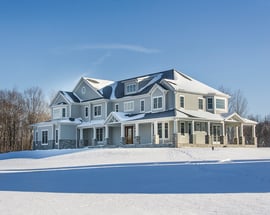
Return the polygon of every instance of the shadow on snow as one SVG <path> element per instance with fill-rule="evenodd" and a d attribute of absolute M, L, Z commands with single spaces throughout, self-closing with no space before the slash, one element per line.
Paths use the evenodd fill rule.
<path fill-rule="evenodd" d="M 184 162 L 152 163 L 128 164 L 81 166 L 74 167 L 38 169 L 14 171 L 6 170 L 0 174 L 0 191 L 44 192 L 67 193 L 133 193 L 160 194 L 164 193 L 169 194 L 202 193 L 259 193 L 270 192 L 270 160 L 250 161 L 234 161 L 230 163 L 206 162 L 192 162 L 188 163 Z"/>

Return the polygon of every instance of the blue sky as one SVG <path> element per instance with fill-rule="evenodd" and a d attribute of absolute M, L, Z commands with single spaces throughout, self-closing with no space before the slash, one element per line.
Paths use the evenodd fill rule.
<path fill-rule="evenodd" d="M 241 89 L 248 102 L 248 113 L 265 115 L 270 113 L 269 85 L 270 67 L 270 1 L 266 0 L 159 0 L 77 0 L 32 0 L 0 0 L 0 89 L 11 89 L 15 87 L 20 90 L 39 85 L 49 95 L 52 91 L 63 90 L 72 90 L 81 76 L 86 76 L 103 79 L 118 80 L 148 73 L 152 73 L 174 68 L 215 88 L 223 86 L 232 90 Z"/>

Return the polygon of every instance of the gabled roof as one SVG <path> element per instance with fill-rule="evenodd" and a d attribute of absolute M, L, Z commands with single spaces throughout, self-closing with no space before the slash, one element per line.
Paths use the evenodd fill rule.
<path fill-rule="evenodd" d="M 80 103 L 80 99 L 72 92 L 64 91 L 60 91 L 61 94 L 70 101 L 76 103 Z"/>
<path fill-rule="evenodd" d="M 250 120 L 242 117 L 238 114 L 235 112 L 233 113 L 231 113 L 223 114 L 224 120 L 228 122 L 239 122 L 247 124 L 254 125 L 258 123 L 255 121 Z"/>

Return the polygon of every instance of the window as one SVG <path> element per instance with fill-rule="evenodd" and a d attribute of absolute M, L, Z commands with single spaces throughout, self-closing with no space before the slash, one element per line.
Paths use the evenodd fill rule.
<path fill-rule="evenodd" d="M 213 98 L 208 98 L 207 100 L 208 106 L 207 106 L 209 110 L 213 109 Z"/>
<path fill-rule="evenodd" d="M 185 105 L 184 96 L 180 96 L 180 107 L 183 108 L 184 108 Z"/>
<path fill-rule="evenodd" d="M 48 144 L 48 131 L 42 131 L 42 144 Z"/>
<path fill-rule="evenodd" d="M 203 99 L 199 98 L 198 101 L 198 106 L 199 110 L 203 110 Z"/>
<path fill-rule="evenodd" d="M 100 117 L 101 115 L 101 105 L 96 105 L 98 106 L 94 106 L 94 117 Z"/>
<path fill-rule="evenodd" d="M 119 104 L 115 104 L 115 112 L 119 112 Z"/>
<path fill-rule="evenodd" d="M 87 118 L 89 115 L 89 107 L 87 105 L 85 108 L 85 117 Z"/>
<path fill-rule="evenodd" d="M 169 136 L 168 123 L 165 123 L 164 126 L 164 137 L 166 138 L 170 137 Z"/>
<path fill-rule="evenodd" d="M 98 142 L 102 142 L 103 140 L 103 134 L 104 136 L 103 132 L 103 128 L 97 128 L 96 131 L 96 138 Z"/>
<path fill-rule="evenodd" d="M 162 123 L 158 123 L 158 132 L 159 138 L 162 138 Z"/>
<path fill-rule="evenodd" d="M 58 130 L 55 130 L 55 143 L 58 143 L 58 138 L 59 140 L 58 134 Z"/>
<path fill-rule="evenodd" d="M 134 101 L 130 101 L 128 102 L 124 102 L 124 112 L 134 111 Z"/>
<path fill-rule="evenodd" d="M 145 110 L 145 100 L 140 100 L 140 112 L 144 112 Z"/>
<path fill-rule="evenodd" d="M 136 84 L 130 84 L 126 85 L 126 93 L 128 94 L 136 92 Z"/>
<path fill-rule="evenodd" d="M 153 109 L 162 109 L 163 104 L 162 103 L 162 97 L 154 97 L 153 100 Z"/>
<path fill-rule="evenodd" d="M 38 139 L 38 131 L 36 131 L 36 132 L 35 135 L 36 133 L 35 139 L 37 145 Z"/>
<path fill-rule="evenodd" d="M 63 118 L 66 117 L 66 108 L 62 108 L 62 116 Z"/>
<path fill-rule="evenodd" d="M 181 135 L 183 135 L 184 137 L 185 133 L 185 123 L 181 123 L 180 125 L 180 129 Z"/>
<path fill-rule="evenodd" d="M 225 100 L 223 99 L 216 99 L 216 108 L 219 109 L 225 109 Z"/>

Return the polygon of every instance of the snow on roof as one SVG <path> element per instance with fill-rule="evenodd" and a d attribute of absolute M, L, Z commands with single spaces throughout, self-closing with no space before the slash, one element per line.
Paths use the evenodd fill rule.
<path fill-rule="evenodd" d="M 83 122 L 79 125 L 76 127 L 81 128 L 87 127 L 100 126 L 104 126 L 104 122 L 106 121 L 103 120 L 92 120 L 88 122 Z"/>
<path fill-rule="evenodd" d="M 79 124 L 83 121 L 82 120 L 81 118 L 67 118 L 65 119 L 55 119 L 43 122 L 41 122 L 31 125 L 34 126 L 49 126 L 60 123 L 63 124 Z"/>
<path fill-rule="evenodd" d="M 229 97 L 229 95 L 223 93 L 209 86 L 190 77 L 181 73 L 177 72 L 175 74 L 175 78 L 174 80 L 168 79 L 164 79 L 167 83 L 177 91 L 190 92 L 202 94 L 206 95 L 210 94 L 221 95 L 219 96 Z"/>
<path fill-rule="evenodd" d="M 115 117 L 117 117 L 120 121 L 124 122 L 122 121 L 127 121 L 136 120 L 144 117 L 146 115 L 144 114 L 140 114 L 132 115 L 122 112 L 114 112 Z"/>
<path fill-rule="evenodd" d="M 203 111 L 187 110 L 180 110 L 180 112 L 184 113 L 192 117 L 198 118 L 200 119 L 204 119 L 218 121 L 223 121 L 224 119 L 221 115 L 217 114 L 215 114 L 208 112 Z"/>
<path fill-rule="evenodd" d="M 143 87 L 138 90 L 138 92 L 141 92 L 142 91 L 149 86 L 155 83 L 162 78 L 163 73 L 157 73 L 159 74 L 154 74 L 151 80 L 152 81 L 150 81 Z M 148 77 L 149 79 L 149 76 Z"/>
<path fill-rule="evenodd" d="M 96 89 L 99 90 L 107 86 L 112 84 L 113 83 L 115 82 L 108 80 L 97 79 L 91 78 L 84 78 L 88 83 Z"/>

